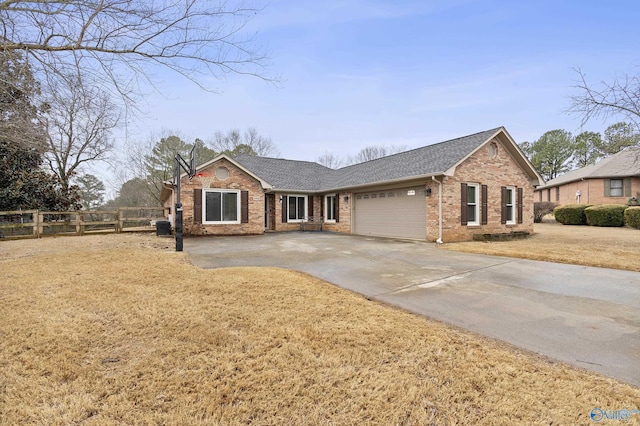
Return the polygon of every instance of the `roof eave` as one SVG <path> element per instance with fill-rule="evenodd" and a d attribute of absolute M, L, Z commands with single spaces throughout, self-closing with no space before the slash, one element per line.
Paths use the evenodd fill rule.
<path fill-rule="evenodd" d="M 322 193 L 340 191 L 351 190 L 355 190 L 369 187 L 376 186 L 391 184 L 395 184 L 399 183 L 431 178 L 433 176 L 439 176 L 446 175 L 446 172 L 435 172 L 426 174 L 411 176 L 387 180 L 371 182 L 355 185 L 336 187 L 325 189 L 316 192 Z"/>

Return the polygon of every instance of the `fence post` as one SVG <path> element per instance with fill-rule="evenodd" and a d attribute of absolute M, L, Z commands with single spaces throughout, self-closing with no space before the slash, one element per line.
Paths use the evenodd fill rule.
<path fill-rule="evenodd" d="M 40 236 L 40 230 L 39 221 L 40 217 L 39 210 L 37 210 L 32 213 L 33 217 L 33 225 L 32 230 L 34 238 L 39 238 Z"/>
<path fill-rule="evenodd" d="M 82 225 L 84 214 L 77 212 L 76 213 L 76 235 L 82 236 L 83 234 L 83 223 Z"/>
<path fill-rule="evenodd" d="M 38 235 L 40 236 L 44 234 L 44 214 L 42 213 L 38 210 Z"/>

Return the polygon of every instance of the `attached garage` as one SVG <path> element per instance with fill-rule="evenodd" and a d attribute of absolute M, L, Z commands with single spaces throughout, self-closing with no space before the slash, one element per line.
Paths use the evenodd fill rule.
<path fill-rule="evenodd" d="M 426 240 L 426 201 L 424 193 L 425 186 L 388 190 L 373 190 L 354 194 L 354 229 L 356 234 L 389 237 Z"/>

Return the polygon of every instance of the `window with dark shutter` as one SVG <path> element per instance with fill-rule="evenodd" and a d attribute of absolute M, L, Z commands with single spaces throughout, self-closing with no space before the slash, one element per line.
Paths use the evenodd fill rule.
<path fill-rule="evenodd" d="M 249 214 L 248 191 L 241 191 L 241 223 L 248 223 L 249 221 Z"/>
<path fill-rule="evenodd" d="M 517 188 L 517 223 L 522 224 L 523 222 L 523 188 Z"/>
<path fill-rule="evenodd" d="M 461 183 L 461 224 L 466 226 L 468 222 L 467 217 L 467 184 L 465 183 Z"/>
<path fill-rule="evenodd" d="M 610 197 L 611 195 L 611 183 L 610 179 L 603 179 L 604 187 L 604 197 Z"/>
<path fill-rule="evenodd" d="M 507 187 L 503 186 L 501 188 L 501 224 L 506 224 L 507 220 Z"/>
<path fill-rule="evenodd" d="M 287 208 L 288 203 L 287 196 L 282 196 L 281 199 L 281 207 L 282 211 L 281 222 L 283 223 L 287 223 L 287 219 L 288 215 Z"/>
<path fill-rule="evenodd" d="M 488 186 L 486 185 L 482 185 L 481 188 L 481 224 L 483 225 L 487 225 L 488 223 Z"/>
<path fill-rule="evenodd" d="M 194 189 L 193 199 L 194 201 L 194 212 L 193 210 L 194 223 L 199 224 L 203 223 L 202 222 L 202 190 L 200 189 Z"/>
<path fill-rule="evenodd" d="M 624 181 L 624 196 L 626 197 L 630 197 L 631 195 L 631 186 L 632 182 L 631 178 L 625 178 Z"/>

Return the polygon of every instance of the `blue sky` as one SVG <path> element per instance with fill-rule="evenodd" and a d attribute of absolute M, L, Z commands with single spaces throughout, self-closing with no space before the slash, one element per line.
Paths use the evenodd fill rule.
<path fill-rule="evenodd" d="M 504 125 L 517 142 L 533 141 L 549 130 L 562 128 L 578 134 L 581 120 L 563 112 L 568 108 L 577 76 L 572 68 L 580 67 L 591 82 L 609 81 L 619 73 L 639 73 L 640 4 L 634 1 L 524 1 L 302 0 L 273 0 L 248 26 L 258 32 L 256 42 L 266 47 L 272 59 L 268 74 L 282 76 L 278 88 L 254 77 L 234 76 L 216 83 L 220 94 L 204 92 L 190 82 L 174 76 L 159 83 L 163 94 L 148 97 L 149 118 L 134 125 L 139 139 L 166 130 L 176 130 L 189 137 L 209 140 L 216 131 L 255 126 L 262 135 L 271 137 L 284 158 L 313 161 L 326 152 L 348 156 L 371 144 L 400 145 L 414 148 Z M 602 131 L 613 119 L 608 123 L 593 121 L 584 130 Z"/>

